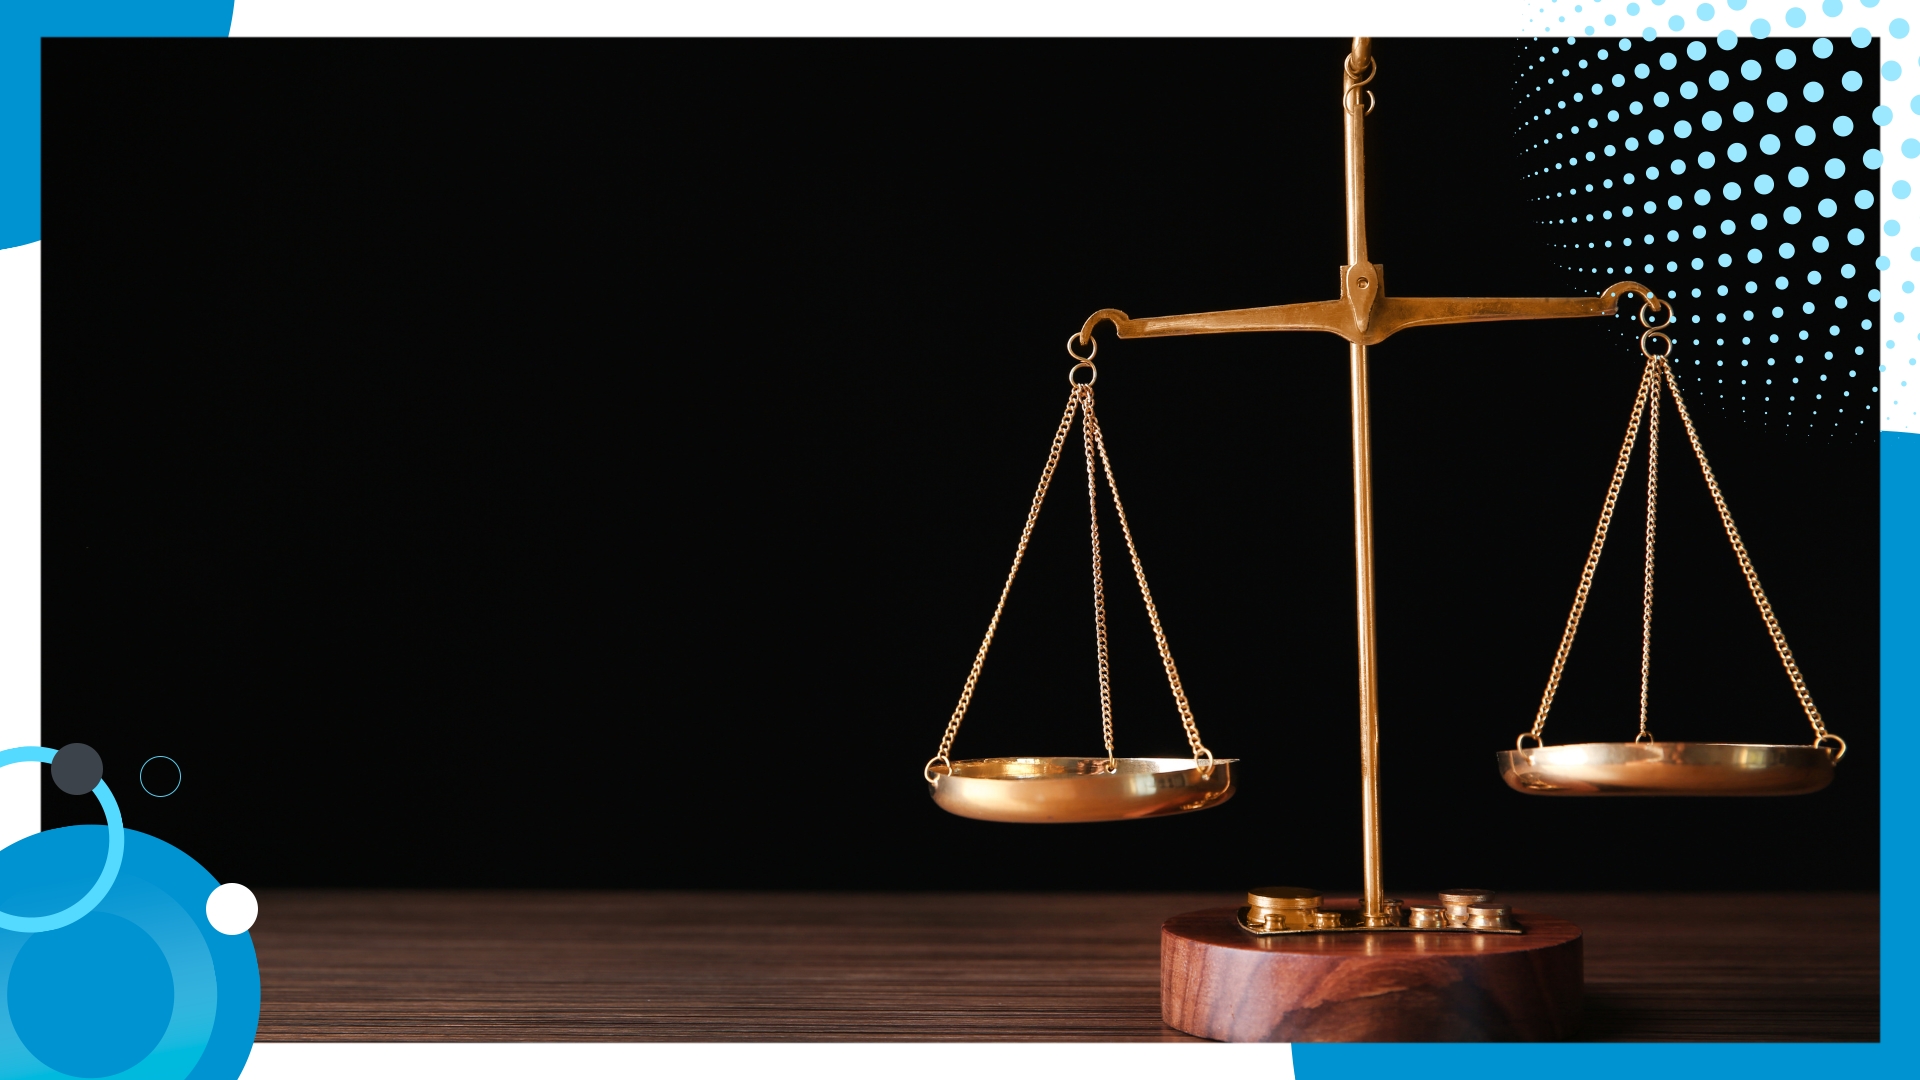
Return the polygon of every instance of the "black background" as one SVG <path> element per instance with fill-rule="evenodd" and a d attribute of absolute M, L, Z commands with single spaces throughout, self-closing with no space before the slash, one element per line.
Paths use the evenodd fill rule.
<path fill-rule="evenodd" d="M 286 884 L 885 888 L 1234 888 L 1269 879 L 1357 887 L 1359 831 L 1346 344 L 1328 335 L 1232 335 L 1101 344 L 1100 411 L 1150 577 L 1207 744 L 1244 762 L 1233 802 L 1191 817 L 1096 826 L 1006 827 L 942 815 L 920 782 L 992 606 L 1066 390 L 1062 339 L 1100 306 L 1148 315 L 1333 297 L 1343 256 L 1338 41 L 1213 42 L 488 42 L 50 41 L 45 45 L 45 743 L 97 746 L 130 825 L 176 843 L 225 881 Z M 1401 891 L 1468 879 L 1501 888 L 1871 888 L 1877 885 L 1876 449 L 1870 437 L 1810 439 L 1695 398 L 1703 439 L 1817 699 L 1852 751 L 1830 790 L 1782 800 L 1542 800 L 1506 790 L 1492 761 L 1532 719 L 1640 372 L 1622 320 L 1416 329 L 1373 350 L 1386 873 Z M 1384 40 L 1369 133 L 1371 251 L 1398 295 L 1589 293 L 1528 207 L 1514 42 Z M 1809 735 L 1681 441 L 1668 435 L 1651 726 L 1661 738 L 1803 743 Z M 956 754 L 1098 752 L 1081 496 L 1067 483 L 1049 501 Z M 1636 727 L 1640 513 L 1627 497 L 1547 735 L 1551 741 L 1626 739 Z M 1108 552 L 1120 753 L 1178 754 L 1184 742 L 1116 543 Z M 166 800 L 140 794 L 139 763 L 158 753 L 180 761 L 185 782 Z M 95 807 L 45 785 L 47 825 L 98 819 Z"/>

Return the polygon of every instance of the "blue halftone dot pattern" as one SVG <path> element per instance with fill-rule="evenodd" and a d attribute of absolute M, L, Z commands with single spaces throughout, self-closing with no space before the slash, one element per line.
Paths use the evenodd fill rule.
<path fill-rule="evenodd" d="M 1900 223 L 1877 221 L 1878 104 L 1861 69 L 1877 71 L 1873 39 L 1838 56 L 1831 40 L 1769 42 L 1735 37 L 1727 48 L 1720 40 L 1664 43 L 1657 55 L 1582 41 L 1549 55 L 1540 43 L 1525 43 L 1516 61 L 1516 139 L 1535 214 L 1575 292 L 1592 294 L 1620 279 L 1637 279 L 1676 298 L 1685 296 L 1675 357 L 1685 387 L 1705 403 L 1758 422 L 1823 433 L 1877 430 L 1878 372 L 1863 362 L 1869 345 L 1879 348 L 1874 270 L 1882 258 L 1867 241 L 1900 233 Z M 1545 80 L 1584 62 L 1593 89 L 1580 101 Z"/>

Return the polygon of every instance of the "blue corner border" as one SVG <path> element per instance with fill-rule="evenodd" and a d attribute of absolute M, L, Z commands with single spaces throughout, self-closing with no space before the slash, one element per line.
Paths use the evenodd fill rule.
<path fill-rule="evenodd" d="M 0 0 L 0 249 L 24 245 L 41 239 L 41 172 L 41 37 L 226 37 L 230 32 L 235 0 Z"/>

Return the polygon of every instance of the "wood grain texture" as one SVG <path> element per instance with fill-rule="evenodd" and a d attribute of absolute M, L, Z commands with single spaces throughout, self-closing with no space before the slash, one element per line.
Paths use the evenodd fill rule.
<path fill-rule="evenodd" d="M 1167 920 L 1162 929 L 1161 994 L 1163 1017 L 1170 1026 L 1206 1038 L 1233 1041 L 1548 1041 L 1570 1039 L 1578 1033 L 1582 987 L 1580 930 L 1565 920 L 1516 909 L 1515 918 L 1527 932 L 1522 935 L 1398 932 L 1255 936 L 1239 929 L 1232 906 L 1184 913 Z M 1329 898 L 1329 906 L 1353 908 L 1356 902 Z"/>
<path fill-rule="evenodd" d="M 1190 1038 L 1162 1023 L 1158 997 L 1161 922 L 1176 913 L 1238 902 L 1231 894 L 800 894 L 322 891 L 262 890 L 255 939 L 264 993 L 259 1038 L 264 1041 L 923 1040 L 1157 1040 Z M 1567 918 L 1585 931 L 1586 1038 L 1605 1040 L 1875 1040 L 1879 1036 L 1878 898 L 1870 893 L 1692 896 L 1524 895 L 1507 896 L 1517 907 Z M 1783 927 L 1783 913 L 1818 910 L 1825 923 L 1817 934 Z M 1641 914 L 1656 905 L 1666 922 L 1649 926 Z"/>

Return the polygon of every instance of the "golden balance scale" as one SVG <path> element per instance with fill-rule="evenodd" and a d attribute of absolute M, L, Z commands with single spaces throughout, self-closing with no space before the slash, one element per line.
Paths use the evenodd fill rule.
<path fill-rule="evenodd" d="M 1622 298 L 1641 299 L 1643 375 L 1576 594 L 1533 725 L 1497 757 L 1502 778 L 1518 792 L 1541 795 L 1784 795 L 1814 792 L 1828 785 L 1846 744 L 1826 730 L 1746 552 L 1669 366 L 1673 305 L 1639 282 L 1620 281 L 1595 298 L 1403 298 L 1386 296 L 1382 268 L 1368 260 L 1365 228 L 1363 124 L 1375 101 L 1366 87 L 1378 73 L 1368 38 L 1355 38 L 1344 66 L 1345 184 L 1348 250 L 1337 300 L 1136 320 L 1113 308 L 1096 312 L 1068 339 L 1070 396 L 1055 433 L 1003 590 L 935 756 L 922 769 L 934 801 L 946 811 L 974 819 L 1030 823 L 1107 821 L 1185 813 L 1224 803 L 1233 793 L 1232 758 L 1217 758 L 1201 741 L 1120 498 L 1094 406 L 1096 326 L 1111 321 L 1121 339 L 1235 332 L 1314 330 L 1335 333 L 1350 342 L 1363 829 L 1363 893 L 1352 907 L 1328 901 L 1318 890 L 1289 886 L 1254 888 L 1243 907 L 1177 915 L 1162 927 L 1162 1007 L 1168 1024 L 1194 1034 L 1223 1039 L 1550 1039 L 1575 1034 L 1581 991 L 1580 930 L 1551 916 L 1514 911 L 1485 889 L 1449 890 L 1422 904 L 1387 897 L 1382 883 L 1378 781 L 1378 679 L 1374 630 L 1368 348 L 1407 327 L 1453 323 L 1614 315 Z M 1670 393 L 1731 545 L 1815 738 L 1798 746 L 1655 741 L 1646 724 L 1661 390 Z M 1080 421 L 1090 515 L 1104 757 L 1005 757 L 954 761 L 949 755 L 1077 415 Z M 1644 425 L 1649 452 L 1639 733 L 1632 742 L 1545 746 L 1541 735 L 1581 618 L 1633 449 Z M 1114 753 L 1097 494 L 1104 475 L 1192 757 L 1123 759 Z"/>

